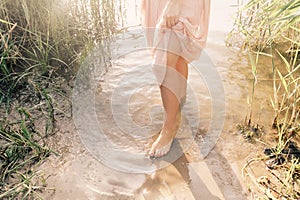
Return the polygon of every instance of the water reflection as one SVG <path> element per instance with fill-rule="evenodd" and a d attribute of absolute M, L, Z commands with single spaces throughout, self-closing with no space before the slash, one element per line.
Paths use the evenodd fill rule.
<path fill-rule="evenodd" d="M 203 182 L 209 182 L 210 180 L 203 180 L 198 177 L 198 174 L 193 174 L 193 170 L 189 170 L 188 162 L 189 162 L 186 156 L 182 155 L 179 159 L 172 163 L 172 166 L 158 171 L 152 174 L 146 175 L 146 180 L 136 192 L 136 196 L 141 196 L 145 199 L 197 199 L 195 200 L 202 199 L 216 200 L 221 198 L 214 195 L 217 191 L 215 190 L 218 188 L 212 188 L 208 189 L 206 184 Z"/>

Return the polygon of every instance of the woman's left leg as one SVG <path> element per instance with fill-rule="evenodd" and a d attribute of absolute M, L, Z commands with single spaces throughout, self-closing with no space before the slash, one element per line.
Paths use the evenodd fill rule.
<path fill-rule="evenodd" d="M 179 72 L 187 81 L 188 77 L 188 65 L 185 59 L 181 57 L 180 56 L 176 64 L 176 68 L 177 72 Z"/>
<path fill-rule="evenodd" d="M 163 83 L 160 88 L 161 92 L 161 95 L 165 112 L 165 118 L 162 129 L 158 137 L 153 144 L 149 153 L 150 156 L 159 157 L 164 155 L 168 152 L 172 142 L 176 134 L 176 127 L 177 123 L 176 118 L 179 108 L 179 103 L 181 99 L 185 94 L 186 87 L 187 69 L 187 64 L 183 58 L 175 54 L 167 52 L 167 70 L 164 82 Z"/>
<path fill-rule="evenodd" d="M 177 62 L 176 67 L 177 72 L 179 72 L 185 79 L 187 83 L 188 75 L 188 66 L 187 62 L 184 58 L 180 57 L 179 58 Z M 185 88 L 184 91 L 185 91 L 184 94 L 180 100 L 180 107 L 182 107 L 186 100 L 186 92 L 187 88 Z"/>

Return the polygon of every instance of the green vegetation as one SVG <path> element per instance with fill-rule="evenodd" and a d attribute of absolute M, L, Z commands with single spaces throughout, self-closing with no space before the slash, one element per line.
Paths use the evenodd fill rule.
<path fill-rule="evenodd" d="M 272 70 L 272 82 L 274 94 L 270 101 L 274 110 L 273 130 L 277 133 L 271 136 L 277 141 L 273 148 L 269 147 L 263 152 L 267 155 L 250 160 L 244 168 L 244 174 L 252 183 L 250 189 L 254 196 L 263 199 L 300 199 L 300 184 L 299 180 L 300 172 L 300 153 L 299 149 L 300 135 L 300 54 L 300 0 L 250 0 L 246 4 L 241 6 L 236 19 L 235 27 L 229 37 L 235 34 L 239 34 L 243 40 L 242 48 L 248 50 L 254 78 L 253 81 L 250 105 L 250 112 L 247 121 L 243 127 L 239 126 L 244 133 L 247 126 L 251 131 L 256 125 L 251 124 L 253 98 L 255 98 L 255 88 L 257 81 L 257 70 L 260 66 L 258 60 L 262 57 L 267 56 L 271 58 L 270 67 Z M 251 168 L 251 164 L 262 161 L 266 162 L 268 169 L 265 176 L 259 178 L 255 177 Z M 274 63 L 280 59 L 280 65 Z M 255 190 L 251 189 L 254 184 Z"/>
<path fill-rule="evenodd" d="M 56 132 L 56 119 L 57 115 L 70 116 L 71 112 L 68 93 L 71 88 L 70 84 L 80 64 L 92 48 L 99 44 L 105 50 L 111 37 L 115 33 L 122 18 L 122 1 L 98 0 L 87 1 L 83 0 L 0 0 L 0 111 L 1 115 L 0 122 L 0 199 L 32 199 L 41 198 L 39 194 L 46 186 L 45 177 L 36 168 L 49 154 L 54 153 L 47 145 L 47 139 Z"/>
<path fill-rule="evenodd" d="M 0 153 L 1 165 L 0 171 L 1 173 L 1 191 L 0 198 L 8 197 L 12 199 L 17 197 L 22 193 L 22 198 L 31 197 L 29 198 L 35 197 L 32 195 L 38 195 L 37 191 L 42 188 L 45 187 L 45 183 L 33 183 L 32 179 L 39 175 L 38 173 L 32 169 L 32 165 L 36 165 L 48 156 L 51 152 L 46 146 L 41 143 L 42 139 L 43 139 L 40 135 L 36 134 L 34 124 L 31 120 L 30 117 L 26 111 L 20 109 L 21 120 L 18 124 L 18 128 L 12 127 L 12 124 L 7 123 L 5 127 L 1 127 L 0 133 L 1 143 Z M 8 179 L 11 183 L 6 183 Z"/>

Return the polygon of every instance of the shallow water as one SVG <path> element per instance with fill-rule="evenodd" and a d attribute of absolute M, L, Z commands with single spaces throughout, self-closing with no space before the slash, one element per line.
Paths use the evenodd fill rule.
<path fill-rule="evenodd" d="M 158 88 L 150 68 L 151 58 L 148 51 L 143 49 L 145 45 L 142 31 L 138 28 L 133 28 L 119 37 L 112 45 L 112 65 L 103 76 L 103 69 L 93 73 L 93 84 L 73 95 L 83 98 L 76 102 L 74 116 L 76 128 L 71 120 L 60 121 L 62 130 L 53 141 L 61 156 L 57 157 L 51 157 L 49 162 L 45 163 L 41 168 L 51 175 L 47 180 L 49 187 L 56 187 L 56 192 L 50 191 L 44 194 L 46 199 L 186 199 L 245 199 L 250 198 L 247 194 L 247 189 L 241 178 L 241 169 L 248 159 L 262 149 L 262 145 L 248 143 L 237 133 L 236 124 L 241 123 L 249 112 L 247 101 L 252 82 L 251 68 L 247 56 L 242 55 L 237 51 L 226 47 L 224 40 L 232 25 L 231 17 L 236 9 L 230 5 L 235 5 L 236 1 L 226 1 L 212 2 L 210 28 L 207 46 L 200 63 L 204 66 L 208 64 L 218 71 L 217 76 L 202 68 L 198 71 L 197 63 L 189 67 L 189 84 L 187 101 L 183 108 L 179 132 L 169 155 L 162 159 L 151 161 L 144 155 L 143 146 L 153 135 L 159 131 L 163 117 L 162 107 Z M 269 102 L 265 96 L 272 94 L 271 81 L 267 80 L 270 72 L 264 71 L 255 91 L 256 97 L 253 105 L 253 119 L 262 124 L 270 124 L 272 120 L 268 117 L 272 115 Z M 101 68 L 102 59 L 93 57 L 88 61 Z M 215 80 L 219 77 L 222 84 Z M 266 58 L 262 63 L 270 62 Z M 226 121 L 223 126 L 223 116 Z M 137 22 L 133 19 L 130 23 Z M 221 92 L 225 94 L 224 99 Z"/>

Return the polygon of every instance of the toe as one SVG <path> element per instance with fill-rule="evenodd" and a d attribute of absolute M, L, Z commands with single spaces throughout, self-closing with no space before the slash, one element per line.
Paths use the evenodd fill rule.
<path fill-rule="evenodd" d="M 152 152 L 150 152 L 148 153 L 149 157 L 153 157 L 154 155 L 154 153 Z"/>
<path fill-rule="evenodd" d="M 150 158 L 151 157 L 154 157 L 155 155 L 155 150 L 152 148 L 151 148 L 148 154 Z"/>
<path fill-rule="evenodd" d="M 155 153 L 155 157 L 162 157 L 163 156 L 163 152 L 161 150 L 157 150 Z"/>

